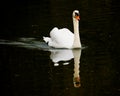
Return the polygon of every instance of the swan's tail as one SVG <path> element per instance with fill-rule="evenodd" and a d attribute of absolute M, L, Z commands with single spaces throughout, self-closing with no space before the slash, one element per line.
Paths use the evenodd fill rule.
<path fill-rule="evenodd" d="M 47 44 L 50 40 L 50 38 L 48 37 L 43 37 L 43 39 Z"/>

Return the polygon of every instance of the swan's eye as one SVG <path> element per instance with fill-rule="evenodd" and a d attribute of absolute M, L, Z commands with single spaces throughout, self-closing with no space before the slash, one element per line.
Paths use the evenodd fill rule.
<path fill-rule="evenodd" d="M 79 13 L 75 13 L 75 16 L 79 16 Z"/>

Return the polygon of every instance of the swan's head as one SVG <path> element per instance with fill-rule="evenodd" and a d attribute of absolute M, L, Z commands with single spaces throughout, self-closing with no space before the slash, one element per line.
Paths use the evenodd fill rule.
<path fill-rule="evenodd" d="M 73 13 L 73 18 L 77 20 L 80 20 L 80 14 L 78 10 L 74 10 Z"/>

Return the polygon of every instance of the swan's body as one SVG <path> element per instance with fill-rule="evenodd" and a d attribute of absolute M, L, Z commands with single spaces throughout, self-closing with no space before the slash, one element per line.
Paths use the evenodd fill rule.
<path fill-rule="evenodd" d="M 68 28 L 58 29 L 56 26 L 55 29 L 54 27 L 50 33 L 50 37 L 52 38 L 46 37 L 44 37 L 44 39 L 48 44 L 50 46 L 57 48 L 72 48 L 72 44 L 74 40 L 74 34 L 67 29 Z"/>
<path fill-rule="evenodd" d="M 56 27 L 52 29 L 50 33 L 50 37 L 43 37 L 44 41 L 47 43 L 48 43 L 49 46 L 56 48 L 71 48 L 69 49 L 74 48 L 81 48 L 81 44 L 79 34 L 79 23 L 78 18 L 79 20 L 78 16 L 79 18 L 79 11 L 75 10 L 74 12 L 73 10 L 73 20 L 74 34 L 68 29 L 67 28 L 59 29 Z"/>

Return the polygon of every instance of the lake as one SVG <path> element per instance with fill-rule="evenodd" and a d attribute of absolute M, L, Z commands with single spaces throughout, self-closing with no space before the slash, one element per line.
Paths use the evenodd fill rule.
<path fill-rule="evenodd" d="M 9 3 L 13 6 L 8 9 L 5 9 L 6 13 L 5 14 L 6 17 L 4 27 L 4 31 L 0 33 L 0 53 L 1 58 L 0 63 L 1 83 L 0 81 L 1 89 L 1 96 L 63 96 L 117 96 L 120 94 L 120 90 L 119 81 L 120 81 L 119 74 L 119 52 L 119 34 L 118 13 L 117 7 L 115 7 L 116 3 L 114 1 L 112 5 L 108 0 L 107 0 L 103 4 L 102 0 L 98 2 L 93 0 L 90 2 L 87 0 L 81 1 L 77 1 L 73 4 L 72 0 L 61 1 L 47 0 L 39 2 L 30 0 L 32 1 L 23 1 L 15 2 L 16 5 Z M 72 12 L 75 8 L 79 10 L 81 14 L 80 27 L 80 32 L 81 40 L 83 48 L 70 50 L 71 49 L 57 49 L 49 47 L 42 39 L 43 36 L 49 36 L 49 32 L 53 27 L 58 26 L 59 28 L 66 27 L 72 31 L 73 31 L 71 15 Z"/>

